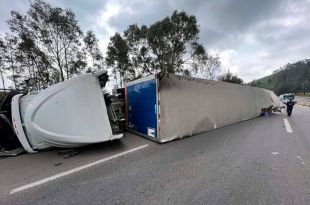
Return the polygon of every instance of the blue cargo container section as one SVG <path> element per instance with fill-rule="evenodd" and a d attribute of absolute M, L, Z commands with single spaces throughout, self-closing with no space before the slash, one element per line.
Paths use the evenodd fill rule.
<path fill-rule="evenodd" d="M 158 135 L 158 112 L 157 85 L 158 81 L 154 74 L 145 78 L 136 80 L 129 83 L 125 85 L 126 99 L 126 106 L 128 129 L 131 131 L 142 136 L 149 138 L 153 140 L 158 141 L 159 136 Z"/>

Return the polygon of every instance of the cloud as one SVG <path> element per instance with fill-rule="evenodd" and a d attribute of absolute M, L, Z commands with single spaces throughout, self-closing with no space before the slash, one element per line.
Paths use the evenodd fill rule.
<path fill-rule="evenodd" d="M 194 1 L 184 0 L 133 0 L 129 1 L 125 0 L 96 0 L 88 1 L 80 0 L 76 1 L 66 0 L 48 0 L 53 5 L 72 9 L 75 13 L 84 31 L 91 29 L 95 31 L 100 40 L 100 46 L 105 51 L 111 35 L 117 32 L 122 33 L 130 24 L 149 25 L 169 15 L 175 10 L 183 10 L 192 15 L 196 15 L 200 28 L 200 39 L 208 52 L 219 55 L 225 68 L 237 74 L 247 82 L 264 76 L 272 73 L 272 71 L 287 63 L 310 57 L 310 27 L 307 25 L 310 20 L 310 0 L 271 0 L 198 0 Z M 0 2 L 0 27 L 1 31 L 7 31 L 7 26 L 3 22 L 9 18 L 9 10 L 19 10 L 23 12 L 27 10 L 28 0 L 4 0 Z"/>
<path fill-rule="evenodd" d="M 272 73 L 273 70 L 289 62 L 293 62 L 309 56 L 309 43 L 308 36 L 310 32 L 307 22 L 310 21 L 308 12 L 310 3 L 306 1 L 277 0 L 273 1 L 261 0 L 263 1 L 249 0 L 224 0 L 218 1 L 214 0 L 208 1 L 178 1 L 174 0 L 166 1 L 139 1 L 135 0 L 125 5 L 123 1 L 113 1 L 120 5 L 121 8 L 119 13 L 106 22 L 109 26 L 114 27 L 116 31 L 121 32 L 126 29 L 128 25 L 135 23 L 148 25 L 169 15 L 175 10 L 184 10 L 189 13 L 196 16 L 200 25 L 201 35 L 200 33 L 201 40 L 209 52 L 217 51 L 225 68 L 240 75 L 246 81 L 250 81 L 255 78 L 259 78 Z"/>

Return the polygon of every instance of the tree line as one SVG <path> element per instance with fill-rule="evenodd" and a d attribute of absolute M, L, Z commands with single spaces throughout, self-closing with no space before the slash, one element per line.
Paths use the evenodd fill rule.
<path fill-rule="evenodd" d="M 107 50 L 107 54 L 106 61 L 107 65 L 120 74 L 120 85 L 124 81 L 131 80 L 155 73 L 160 72 L 164 74 L 170 73 L 186 75 L 199 75 L 208 79 L 215 79 L 221 68 L 220 62 L 218 57 L 214 57 L 208 54 L 203 46 L 199 41 L 199 26 L 196 17 L 182 12 L 174 11 L 172 15 L 160 20 L 149 26 L 143 25 L 132 24 L 121 34 L 117 33 L 111 37 Z"/>
<path fill-rule="evenodd" d="M 13 81 L 15 89 L 20 89 L 26 87 L 38 90 L 43 89 L 51 85 L 71 78 L 75 75 L 100 69 L 108 69 L 113 74 L 115 82 L 120 86 L 129 81 L 155 73 L 171 74 L 180 74 L 190 76 L 198 76 L 212 80 L 219 79 L 225 81 L 224 77 L 218 78 L 222 70 L 219 57 L 208 54 L 199 39 L 200 30 L 196 17 L 185 12 L 174 11 L 171 15 L 148 26 L 144 25 L 132 24 L 122 33 L 116 33 L 110 39 L 105 57 L 100 50 L 97 37 L 93 31 L 82 32 L 73 10 L 54 7 L 41 0 L 31 1 L 27 14 L 22 14 L 17 11 L 11 11 L 11 16 L 7 23 L 11 31 L 0 36 L 0 76 L 5 89 L 4 78 L 6 77 Z"/>
<path fill-rule="evenodd" d="M 104 59 L 98 45 L 98 40 L 93 31 L 88 31 L 84 34 L 79 26 L 74 13 L 70 10 L 52 6 L 40 0 L 35 0 L 30 4 L 30 8 L 24 16 L 17 11 L 11 11 L 11 18 L 7 21 L 10 31 L 0 38 L 0 72 L 3 88 L 5 88 L 4 79 L 5 76 L 12 80 L 16 89 L 22 88 L 26 86 L 39 90 L 47 87 L 52 84 L 60 82 L 70 78 L 76 74 L 83 72 L 88 72 L 92 69 L 98 69 L 103 67 Z"/>

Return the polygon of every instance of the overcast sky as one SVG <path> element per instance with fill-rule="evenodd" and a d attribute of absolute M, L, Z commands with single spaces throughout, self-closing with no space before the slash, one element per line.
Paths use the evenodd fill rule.
<path fill-rule="evenodd" d="M 94 30 L 100 41 L 101 48 L 105 52 L 110 36 L 117 32 L 122 32 L 126 29 L 128 25 L 135 23 L 140 25 L 144 24 L 148 25 L 169 15 L 175 10 L 183 10 L 192 15 L 196 16 L 201 29 L 200 36 L 201 41 L 209 53 L 219 55 L 223 66 L 239 76 L 247 82 L 264 76 L 272 73 L 272 71 L 287 63 L 310 57 L 310 0 L 190 0 L 127 0 L 49 0 L 48 2 L 54 6 L 59 6 L 63 8 L 71 8 L 75 13 L 83 30 Z M 0 0 L 0 34 L 9 30 L 5 22 L 9 19 L 11 10 L 17 10 L 24 13 L 29 7 L 29 0 Z"/>

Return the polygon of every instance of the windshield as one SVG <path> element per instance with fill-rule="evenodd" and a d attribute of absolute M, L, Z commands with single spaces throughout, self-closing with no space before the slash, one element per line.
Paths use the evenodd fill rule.
<path fill-rule="evenodd" d="M 294 100 L 294 95 L 284 95 L 284 99 L 287 100 L 292 100 L 290 99 Z"/>

